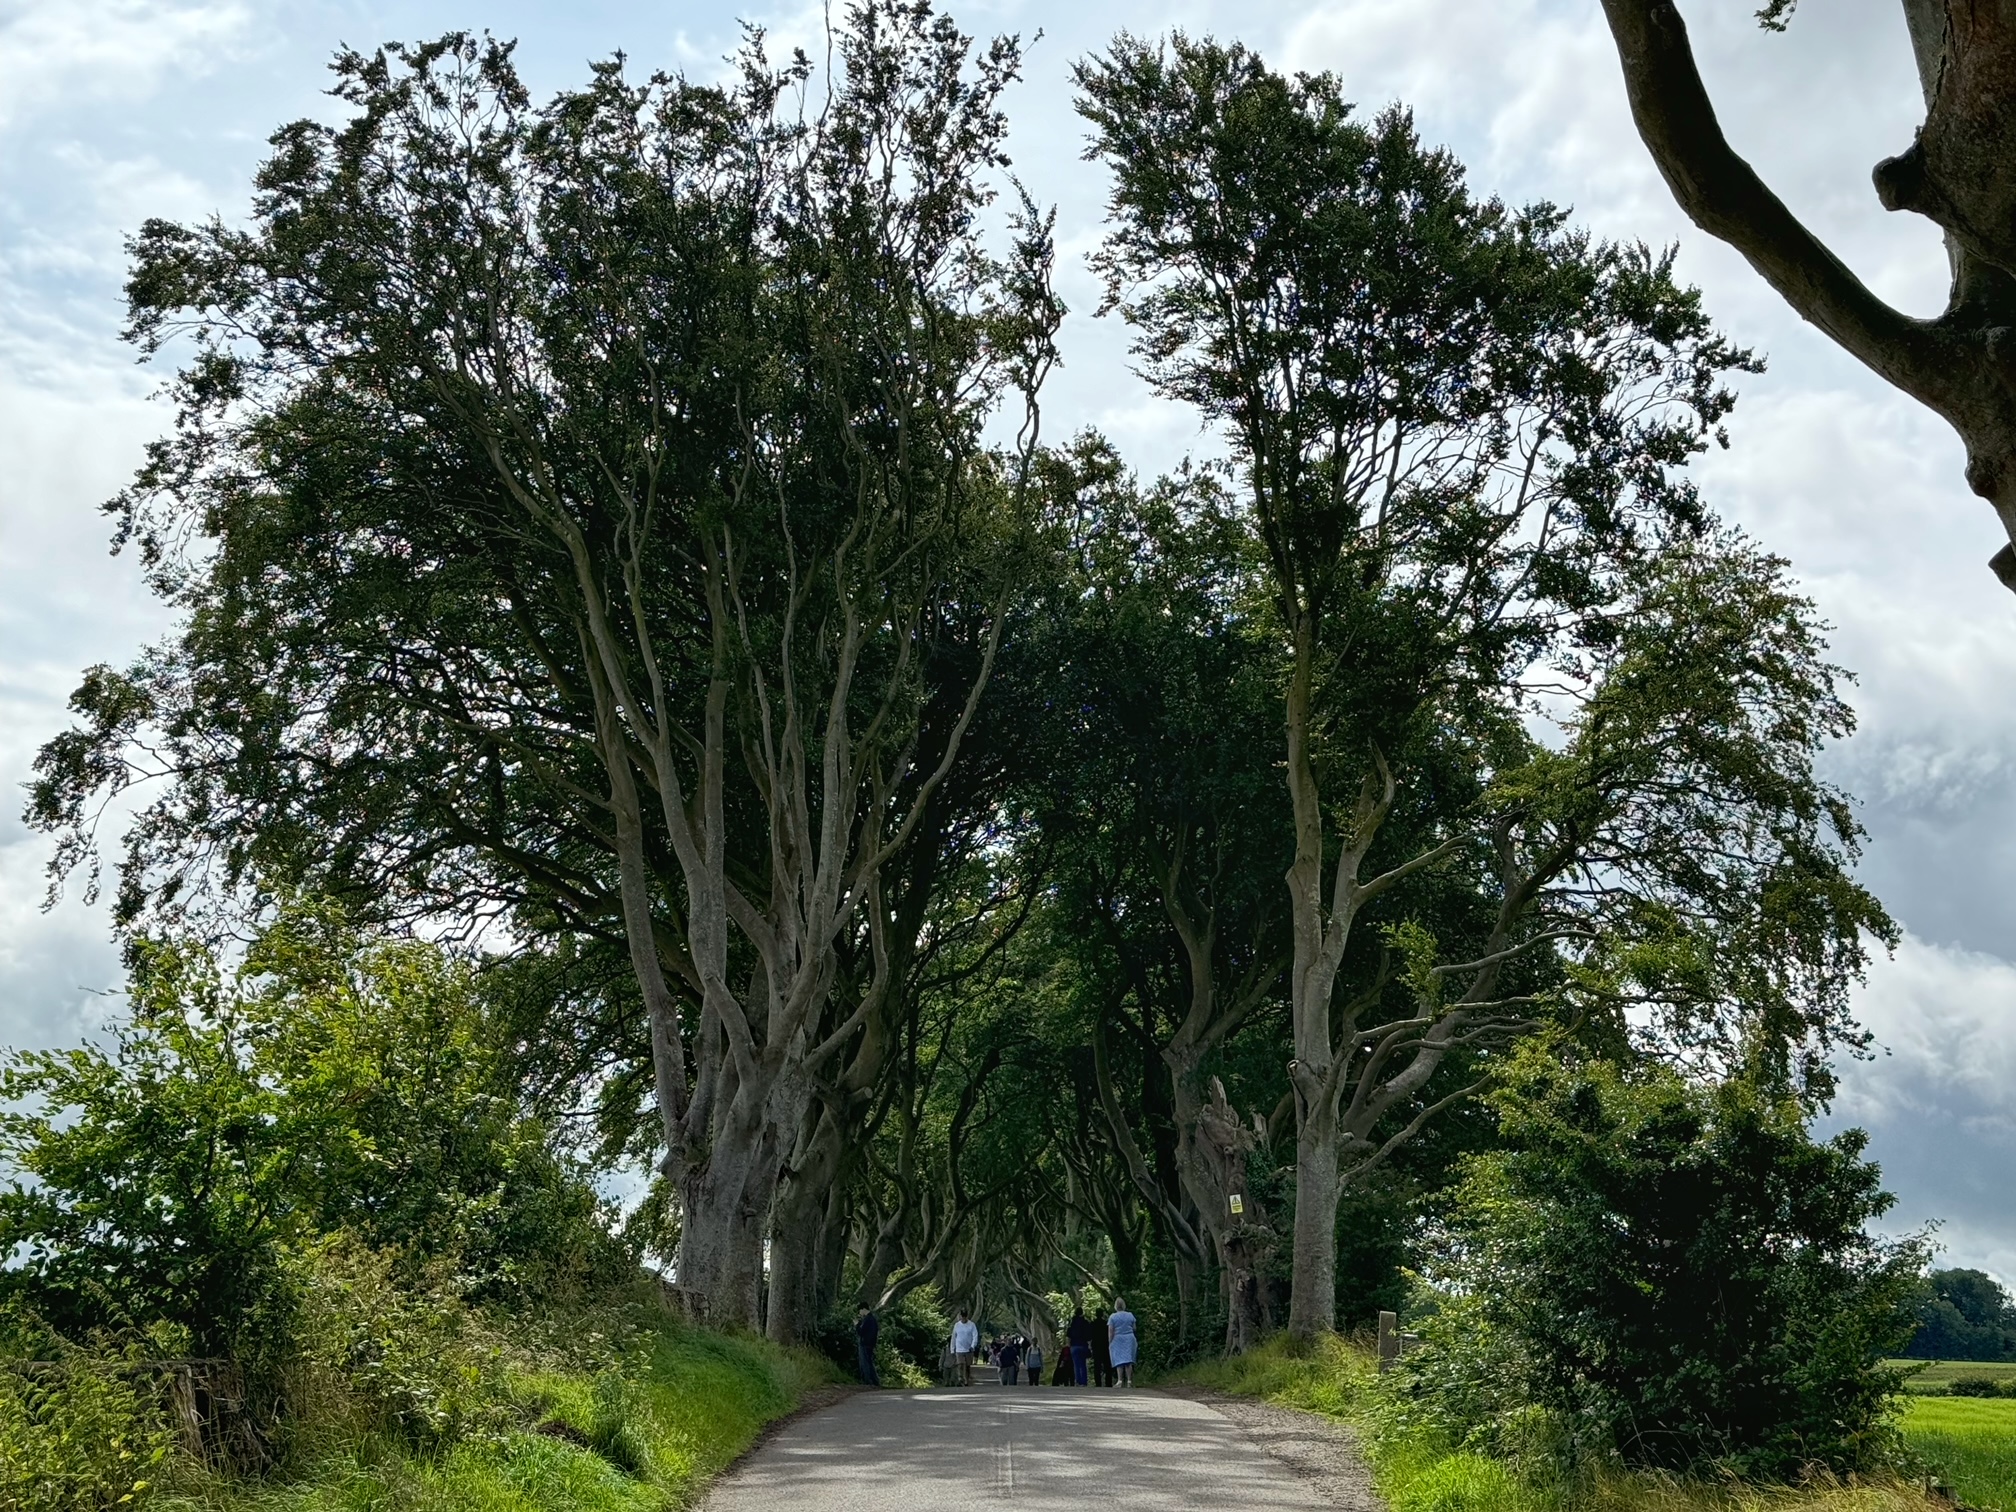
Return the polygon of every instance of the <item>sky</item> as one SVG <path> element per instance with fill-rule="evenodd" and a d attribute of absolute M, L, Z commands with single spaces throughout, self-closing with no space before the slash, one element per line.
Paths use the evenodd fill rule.
<path fill-rule="evenodd" d="M 1902 945 L 1873 968 L 1858 1011 L 1880 1047 L 1872 1060 L 1847 1063 L 1829 1126 L 1862 1125 L 1898 1199 L 1893 1229 L 1938 1221 L 1944 1264 L 1981 1266 L 2016 1284 L 2016 864 L 2016 602 L 1984 565 L 2002 539 L 1989 509 L 1964 488 L 1961 447 L 1941 421 L 1882 384 L 1790 313 L 1737 256 L 1683 222 L 1632 129 L 1597 0 L 1250 0 L 1235 4 L 967 0 L 949 7 L 968 30 L 1036 38 L 1011 109 L 1016 172 L 1059 212 L 1064 363 L 1044 401 L 1050 435 L 1097 426 L 1151 474 L 1208 445 L 1189 416 L 1154 399 L 1128 369 L 1123 333 L 1103 319 L 1085 257 L 1097 242 L 1106 187 L 1070 106 L 1069 66 L 1123 29 L 1150 36 L 1171 28 L 1244 40 L 1279 68 L 1335 71 L 1363 109 L 1407 102 L 1425 138 L 1456 150 L 1481 193 L 1564 204 L 1600 237 L 1680 245 L 1680 263 L 1728 334 L 1768 357 L 1768 372 L 1743 381 L 1729 449 L 1699 463 L 1709 501 L 1786 558 L 1833 627 L 1835 657 L 1856 674 L 1860 732 L 1826 757 L 1829 775 L 1857 795 L 1870 838 L 1862 873 L 1906 931 Z M 536 94 L 582 82 L 589 60 L 623 51 L 637 68 L 715 73 L 746 16 L 786 44 L 818 35 L 820 6 L 568 0 L 0 0 L 0 786 L 16 794 L 85 666 L 124 661 L 169 626 L 129 558 L 111 556 L 101 504 L 121 487 L 170 415 L 119 335 L 125 238 L 147 218 L 242 217 L 267 136 L 285 120 L 332 115 L 325 65 L 334 50 L 467 28 L 519 39 L 518 60 Z M 1728 135 L 1789 204 L 1880 294 L 1915 314 L 1935 314 L 1945 295 L 1945 255 L 1929 223 L 1879 209 L 1868 169 L 1908 144 L 1922 111 L 1898 0 L 1836 0 L 1804 7 L 1784 36 L 1758 30 L 1752 0 L 1680 0 Z M 18 796 L 0 801 L 0 1045 L 74 1043 L 119 1010 L 119 965 L 106 917 L 73 887 L 45 909 L 47 840 L 21 824 Z"/>

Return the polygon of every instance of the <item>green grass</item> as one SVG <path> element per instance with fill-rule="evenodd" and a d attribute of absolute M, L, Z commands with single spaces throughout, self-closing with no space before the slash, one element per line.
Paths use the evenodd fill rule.
<path fill-rule="evenodd" d="M 1332 1416 L 1350 1425 L 1371 1466 L 1376 1487 L 1393 1512 L 1561 1512 L 1559 1492 L 1521 1479 L 1507 1464 L 1479 1454 L 1450 1451 L 1446 1446 L 1384 1432 L 1371 1410 L 1370 1388 L 1376 1377 L 1376 1359 L 1368 1347 L 1333 1337 L 1299 1349 L 1280 1334 L 1245 1355 L 1199 1363 L 1176 1373 L 1174 1381 Z"/>
<path fill-rule="evenodd" d="M 1992 1512 L 2016 1512 L 2016 1400 L 1924 1397 L 1912 1400 L 1902 1424 L 1908 1444 L 1950 1485 L 1963 1503 Z"/>
<path fill-rule="evenodd" d="M 1906 1384 L 1906 1391 L 1920 1393 L 1937 1392 L 1955 1380 L 1966 1378 L 1989 1378 L 2001 1383 L 2016 1379 L 2016 1362 L 1929 1361 L 1904 1359 L 1894 1359 L 1885 1362 L 1912 1372 Z"/>
<path fill-rule="evenodd" d="M 710 1333 L 661 1315 L 629 1318 L 620 1362 L 593 1370 L 531 1348 L 508 1375 L 515 1425 L 430 1455 L 374 1435 L 336 1442 L 309 1456 L 291 1477 L 259 1483 L 200 1474 L 187 1475 L 148 1512 L 657 1512 L 690 1506 L 718 1472 L 748 1446 L 765 1424 L 792 1409 L 807 1389 L 836 1380 L 831 1365 L 808 1352 L 781 1350 L 761 1340 Z"/>
<path fill-rule="evenodd" d="M 1174 1374 L 1171 1382 L 1244 1395 L 1341 1419 L 1350 1429 L 1372 1468 L 1374 1484 L 1393 1512 L 1932 1512 L 1941 1507 L 1920 1486 L 1900 1478 L 1870 1478 L 1847 1485 L 1823 1479 L 1789 1488 L 1641 1473 L 1601 1472 L 1570 1482 L 1532 1480 L 1506 1461 L 1452 1447 L 1425 1435 L 1397 1432 L 1375 1395 L 1376 1365 L 1369 1345 L 1332 1339 L 1299 1350 L 1279 1336 L 1243 1357 L 1196 1364 Z M 1995 1500 L 2005 1479 L 2016 1475 L 2016 1457 L 1998 1458 L 1995 1431 L 2016 1432 L 2016 1401 L 1919 1398 L 1908 1408 L 1906 1435 L 1969 1504 L 1997 1512 L 2016 1512 L 2016 1499 Z M 1938 1418 L 1937 1408 L 1990 1408 L 1978 1417 Z"/>

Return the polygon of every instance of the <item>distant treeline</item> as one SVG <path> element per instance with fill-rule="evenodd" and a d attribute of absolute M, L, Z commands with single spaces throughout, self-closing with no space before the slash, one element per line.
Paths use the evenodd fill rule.
<path fill-rule="evenodd" d="M 2016 1359 L 2016 1306 L 2005 1289 L 1991 1276 L 1977 1269 L 1956 1268 L 1930 1272 L 1916 1310 L 1919 1326 L 1904 1354 L 1910 1358 L 1992 1362 Z"/>

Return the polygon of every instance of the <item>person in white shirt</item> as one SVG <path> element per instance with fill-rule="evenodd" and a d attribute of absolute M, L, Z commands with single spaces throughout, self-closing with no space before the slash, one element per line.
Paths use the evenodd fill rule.
<path fill-rule="evenodd" d="M 963 1386 L 970 1385 L 973 1360 L 978 1345 L 979 1333 L 977 1325 L 971 1320 L 968 1312 L 962 1308 L 952 1331 L 951 1346 L 954 1364 L 959 1376 L 959 1384 Z"/>

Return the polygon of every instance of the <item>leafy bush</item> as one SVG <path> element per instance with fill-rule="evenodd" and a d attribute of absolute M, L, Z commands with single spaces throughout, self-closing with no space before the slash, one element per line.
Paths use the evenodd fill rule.
<path fill-rule="evenodd" d="M 1956 1397 L 1990 1398 L 2005 1395 L 2004 1383 L 1988 1376 L 1964 1376 L 1955 1378 L 1946 1384 L 1945 1394 Z"/>
<path fill-rule="evenodd" d="M 935 1381 L 940 1373 L 940 1361 L 950 1335 L 952 1319 L 934 1282 L 911 1289 L 881 1311 L 878 1361 L 886 1352 Z"/>
<path fill-rule="evenodd" d="M 129 1377 L 118 1372 L 114 1362 L 73 1352 L 70 1357 L 32 1372 L 17 1361 L 0 1361 L 0 1504 L 14 1512 L 109 1512 L 115 1508 L 130 1508 L 146 1498 L 173 1443 L 158 1404 Z"/>
<path fill-rule="evenodd" d="M 301 1275 L 295 1382 L 298 1396 L 317 1401 L 312 1417 L 324 1427 L 358 1427 L 388 1431 L 416 1445 L 440 1444 L 505 1421 L 501 1348 L 486 1335 L 442 1268 L 416 1278 L 397 1258 L 342 1237 L 307 1252 L 297 1264 Z"/>
<path fill-rule="evenodd" d="M 236 1361 L 260 1432 L 275 1428 L 290 1392 L 322 1391 L 335 1375 L 353 1383 L 352 1408 L 414 1440 L 460 1434 L 482 1414 L 481 1350 L 462 1334 L 473 1300 L 537 1301 L 612 1281 L 633 1267 L 604 1224 L 594 1188 L 517 1098 L 472 966 L 424 943 L 364 939 L 323 909 L 290 907 L 229 975 L 205 950 L 143 944 L 133 979 L 134 1016 L 107 1049 L 9 1053 L 0 1065 L 0 1161 L 21 1174 L 0 1197 L 0 1299 L 26 1307 L 64 1337 L 173 1335 L 176 1353 Z"/>
<path fill-rule="evenodd" d="M 630 1257 L 611 1239 L 587 1173 L 558 1153 L 549 1129 L 522 1106 L 503 1038 L 490 1020 L 476 966 L 421 941 L 362 937 L 325 906 L 301 904 L 284 912 L 247 955 L 234 1002 L 260 1074 L 282 1090 L 297 1127 L 295 1185 L 313 1231 L 351 1231 L 373 1248 L 425 1263 L 452 1257 L 471 1296 L 546 1297 L 575 1285 L 607 1283 L 632 1269 Z"/>
<path fill-rule="evenodd" d="M 0 1197 L 0 1254 L 15 1258 L 0 1274 L 0 1298 L 24 1305 L 66 1337 L 164 1324 L 185 1336 L 190 1354 L 244 1360 L 269 1387 L 287 1336 L 293 1301 L 282 1261 L 283 1243 L 296 1226 L 297 1120 L 285 1097 L 262 1081 L 238 1025 L 220 1016 L 153 1013 L 145 1002 L 143 1019 L 119 1032 L 111 1051 L 10 1052 L 0 1075 L 0 1162 L 23 1174 Z M 156 989 L 179 993 L 186 986 L 206 1010 L 215 1006 L 214 980 L 174 965 L 153 978 Z"/>
<path fill-rule="evenodd" d="M 878 1373 L 887 1385 L 926 1386 L 938 1380 L 940 1356 L 951 1331 L 951 1320 L 933 1283 L 908 1290 L 878 1313 L 880 1325 L 876 1355 Z M 831 1309 L 817 1323 L 806 1343 L 836 1365 L 847 1379 L 853 1379 L 857 1368 L 853 1298 L 858 1292 L 858 1277 L 850 1260 L 842 1294 L 847 1300 Z"/>
<path fill-rule="evenodd" d="M 1848 1472 L 1883 1463 L 1896 1445 L 1890 1405 L 1902 1373 L 1880 1363 L 1906 1337 L 1923 1244 L 1873 1240 L 1864 1225 L 1891 1205 L 1857 1131 L 1816 1142 L 1798 1106 L 1741 1081 L 1703 1088 L 1662 1069 L 1627 1074 L 1605 1064 L 1565 1067 L 1532 1049 L 1516 1059 L 1495 1099 L 1507 1148 L 1470 1162 L 1451 1220 L 1446 1259 L 1465 1301 L 1423 1326 L 1428 1343 L 1400 1373 L 1421 1413 L 1439 1413 L 1453 1436 L 1503 1452 L 1552 1453 L 1670 1469 L 1716 1464 L 1750 1475 L 1790 1476 L 1813 1464 Z"/>

